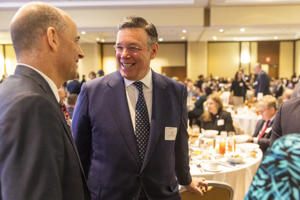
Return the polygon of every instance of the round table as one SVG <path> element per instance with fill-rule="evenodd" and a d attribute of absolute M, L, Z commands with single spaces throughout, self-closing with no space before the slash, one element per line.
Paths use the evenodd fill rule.
<path fill-rule="evenodd" d="M 256 157 L 250 157 L 249 152 L 243 154 L 245 158 L 244 158 L 242 163 L 238 164 L 232 164 L 227 161 L 226 155 L 215 159 L 214 162 L 218 163 L 218 170 L 212 170 L 212 171 L 202 166 L 207 162 L 212 162 L 208 160 L 202 160 L 201 155 L 196 156 L 192 156 L 192 159 L 190 164 L 191 170 L 191 174 L 194 180 L 198 178 L 203 177 L 209 180 L 213 180 L 225 182 L 232 186 L 234 193 L 234 200 L 242 200 L 248 191 L 250 185 L 258 167 L 262 159 L 262 151 L 258 148 L 254 150 L 257 152 Z M 238 145 L 243 145 L 242 143 Z M 213 151 L 215 152 L 215 150 L 210 150 Z"/>

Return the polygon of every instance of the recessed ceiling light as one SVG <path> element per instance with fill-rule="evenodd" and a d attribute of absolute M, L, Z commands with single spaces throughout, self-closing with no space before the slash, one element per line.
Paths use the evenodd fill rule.
<path fill-rule="evenodd" d="M 183 36 L 182 35 L 181 40 L 185 40 L 186 38 L 187 37 Z"/>
<path fill-rule="evenodd" d="M 220 30 L 219 28 L 219 32 L 223 33 L 224 31 L 225 30 L 221 28 Z"/>
<path fill-rule="evenodd" d="M 97 36 L 96 41 L 100 41 L 100 38 L 98 37 Z"/>
<path fill-rule="evenodd" d="M 101 39 L 101 42 L 105 42 L 105 39 Z"/>
<path fill-rule="evenodd" d="M 240 30 L 241 32 L 245 32 L 245 28 L 241 28 Z"/>
<path fill-rule="evenodd" d="M 278 38 L 278 36 L 274 36 L 274 39 L 277 40 Z"/>
<path fill-rule="evenodd" d="M 83 35 L 87 33 L 85 31 L 81 31 L 81 35 L 82 33 Z"/>
<path fill-rule="evenodd" d="M 217 40 L 217 37 L 215 36 L 211 37 L 214 39 L 212 40 Z"/>
<path fill-rule="evenodd" d="M 163 41 L 163 38 L 159 38 L 159 41 Z"/>
<path fill-rule="evenodd" d="M 184 29 L 183 28 L 182 33 L 186 33 L 187 31 L 188 30 Z"/>

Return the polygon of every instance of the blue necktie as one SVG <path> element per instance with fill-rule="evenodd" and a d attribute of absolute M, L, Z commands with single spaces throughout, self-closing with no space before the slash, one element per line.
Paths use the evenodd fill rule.
<path fill-rule="evenodd" d="M 136 106 L 136 116 L 135 121 L 136 135 L 138 149 L 141 162 L 143 162 L 146 151 L 149 138 L 150 128 L 149 118 L 146 103 L 144 98 L 143 89 L 143 83 L 139 81 L 132 83 L 135 85 L 139 92 L 138 98 Z"/>

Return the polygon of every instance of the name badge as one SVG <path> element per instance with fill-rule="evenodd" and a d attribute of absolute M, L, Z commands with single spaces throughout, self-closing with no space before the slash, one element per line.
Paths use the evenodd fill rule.
<path fill-rule="evenodd" d="M 177 127 L 165 127 L 165 140 L 170 141 L 174 141 L 176 139 L 177 131 Z"/>
<path fill-rule="evenodd" d="M 242 82 L 238 84 L 240 85 L 238 86 L 243 87 L 243 83 Z"/>
<path fill-rule="evenodd" d="M 219 119 L 217 122 L 217 126 L 223 126 L 224 124 L 224 119 Z"/>
<path fill-rule="evenodd" d="M 272 127 L 268 127 L 265 132 L 265 133 L 269 133 L 272 129 Z"/>

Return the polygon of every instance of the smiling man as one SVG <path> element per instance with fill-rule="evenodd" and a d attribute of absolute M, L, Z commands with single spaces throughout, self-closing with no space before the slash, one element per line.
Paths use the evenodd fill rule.
<path fill-rule="evenodd" d="M 15 73 L 1 83 L 0 90 L 0 200 L 90 200 L 88 189 L 76 148 L 71 135 L 70 128 L 67 124 L 59 105 L 58 89 L 64 82 L 75 78 L 78 68 L 77 63 L 84 55 L 78 43 L 79 38 L 75 22 L 64 12 L 47 4 L 34 2 L 27 4 L 18 10 L 12 20 L 10 28 L 13 44 L 18 62 Z"/>
<path fill-rule="evenodd" d="M 202 189 L 197 186 L 207 186 L 202 182 L 192 182 L 189 167 L 187 123 L 187 110 L 186 106 L 187 90 L 183 85 L 176 82 L 151 70 L 150 61 L 155 58 L 158 51 L 157 34 L 156 27 L 140 17 L 128 17 L 120 24 L 115 47 L 118 71 L 84 84 L 80 93 L 73 118 L 73 129 L 75 140 L 88 181 L 93 200 L 138 200 L 142 199 L 155 200 L 173 200 L 180 199 L 178 188 L 178 183 L 195 192 L 202 193 Z"/>

